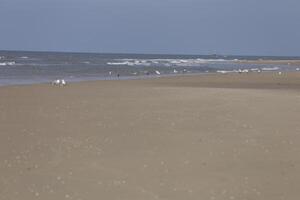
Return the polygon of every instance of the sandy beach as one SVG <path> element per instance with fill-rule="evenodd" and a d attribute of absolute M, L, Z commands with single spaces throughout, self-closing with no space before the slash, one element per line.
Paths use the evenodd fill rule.
<path fill-rule="evenodd" d="M 23 86 L 8 86 L 0 87 L 0 200 L 64 199 L 81 200 L 190 200 L 298 200 L 300 195 L 300 73 L 285 73 L 281 75 L 270 73 L 228 74 L 196 75 L 137 80 L 94 81 L 90 82 L 72 83 L 63 88 L 49 84 L 42 84 Z"/>

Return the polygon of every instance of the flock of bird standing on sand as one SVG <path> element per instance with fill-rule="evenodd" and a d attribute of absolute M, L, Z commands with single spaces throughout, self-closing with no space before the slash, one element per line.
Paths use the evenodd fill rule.
<path fill-rule="evenodd" d="M 249 73 L 250 71 L 253 72 L 261 73 L 264 70 L 258 69 L 250 69 L 252 70 L 244 69 L 237 69 L 239 70 L 230 71 L 226 71 L 218 70 L 217 73 L 226 74 L 232 72 L 236 72 L 240 74 L 243 73 Z M 67 84 L 66 80 L 62 79 L 59 79 L 52 81 L 52 85 L 55 86 L 66 86 Z M 157 70 L 156 70 L 153 72 L 157 75 L 161 75 L 161 72 Z M 173 71 L 174 74 L 177 74 L 178 72 L 175 68 Z M 113 73 L 111 70 L 109 73 L 110 77 L 111 75 L 112 77 Z M 282 75 L 282 72 L 280 71 L 279 70 L 278 75 Z M 183 73 L 188 72 L 185 68 L 183 71 Z M 296 68 L 296 71 L 300 71 L 300 68 Z M 119 78 L 120 76 L 119 72 L 116 76 Z M 149 72 L 146 72 L 146 75 L 150 75 Z M 135 71 L 134 75 L 138 74 Z"/>

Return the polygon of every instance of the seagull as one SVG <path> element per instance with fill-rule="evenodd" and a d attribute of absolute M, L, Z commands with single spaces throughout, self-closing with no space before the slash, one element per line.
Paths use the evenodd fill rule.
<path fill-rule="evenodd" d="M 65 80 L 63 78 L 62 80 L 58 79 L 56 81 L 55 79 L 52 83 L 52 85 L 59 86 L 65 86 L 67 84 Z"/>
<path fill-rule="evenodd" d="M 60 84 L 60 80 L 58 78 L 56 81 L 55 79 L 52 83 L 52 85 L 59 85 Z"/>
<path fill-rule="evenodd" d="M 155 73 L 158 75 L 162 74 L 157 70 L 155 70 Z"/>
<path fill-rule="evenodd" d="M 63 78 L 61 81 L 61 86 L 65 86 L 66 84 L 66 82 Z"/>

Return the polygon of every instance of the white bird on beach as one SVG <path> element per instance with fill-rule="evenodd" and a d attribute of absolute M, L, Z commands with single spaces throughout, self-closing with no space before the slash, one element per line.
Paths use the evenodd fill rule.
<path fill-rule="evenodd" d="M 158 75 L 162 74 L 157 70 L 155 70 L 155 73 Z"/>
<path fill-rule="evenodd" d="M 62 80 L 58 79 L 56 81 L 55 79 L 52 83 L 52 85 L 59 86 L 65 86 L 67 84 L 65 80 L 63 78 Z"/>
<path fill-rule="evenodd" d="M 52 83 L 52 85 L 59 85 L 60 84 L 60 80 L 58 78 L 56 81 L 55 79 Z"/>
<path fill-rule="evenodd" d="M 66 84 L 66 82 L 63 78 L 61 81 L 61 86 L 65 86 Z"/>
<path fill-rule="evenodd" d="M 178 73 L 178 72 L 175 68 L 173 71 L 174 73 Z"/>

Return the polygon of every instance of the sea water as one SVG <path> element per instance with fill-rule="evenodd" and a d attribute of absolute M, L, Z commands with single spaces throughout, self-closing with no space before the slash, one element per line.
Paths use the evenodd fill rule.
<path fill-rule="evenodd" d="M 30 84 L 51 82 L 56 79 L 64 79 L 70 82 L 74 81 L 95 80 L 126 79 L 135 79 L 162 76 L 170 76 L 184 74 L 211 73 L 222 72 L 220 73 L 235 72 L 238 70 L 244 70 L 259 69 L 267 71 L 292 70 L 296 70 L 295 66 L 252 64 L 244 64 L 235 62 L 239 60 L 279 59 L 300 59 L 293 57 L 268 57 L 246 56 L 201 55 L 173 55 L 119 54 L 83 53 L 36 52 L 8 51 L 0 51 L 0 85 Z"/>

